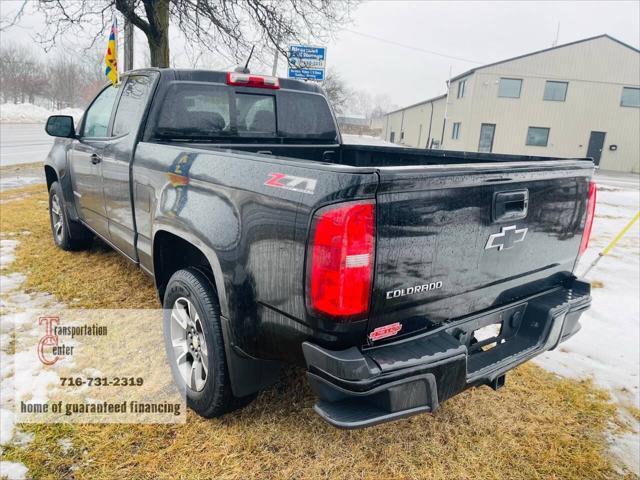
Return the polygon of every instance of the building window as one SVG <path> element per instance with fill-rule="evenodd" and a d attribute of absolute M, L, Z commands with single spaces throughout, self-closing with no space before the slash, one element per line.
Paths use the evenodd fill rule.
<path fill-rule="evenodd" d="M 621 99 L 621 106 L 632 107 L 640 107 L 640 88 L 628 87 L 623 87 Z"/>
<path fill-rule="evenodd" d="M 457 139 L 459 138 L 461 122 L 454 122 L 452 126 L 452 134 L 451 138 L 453 139 Z"/>
<path fill-rule="evenodd" d="M 404 131 L 401 131 L 400 136 L 400 141 L 402 142 L 404 139 Z"/>
<path fill-rule="evenodd" d="M 546 81 L 544 93 L 543 100 L 548 101 L 560 101 L 562 102 L 566 100 L 566 95 L 568 86 L 568 82 L 550 81 Z"/>
<path fill-rule="evenodd" d="M 390 136 L 389 140 L 391 143 L 395 143 L 395 133 L 396 132 L 392 131 L 390 132 Z"/>
<path fill-rule="evenodd" d="M 498 92 L 498 97 L 513 98 L 519 98 L 521 93 L 522 79 L 504 78 L 500 78 Z"/>
<path fill-rule="evenodd" d="M 542 127 L 529 127 L 528 130 L 526 142 L 526 145 L 535 146 L 542 146 L 546 147 L 548 145 L 548 141 L 549 133 L 550 129 Z"/>
<path fill-rule="evenodd" d="M 464 97 L 466 86 L 466 79 L 458 82 L 457 97 L 459 99 Z"/>

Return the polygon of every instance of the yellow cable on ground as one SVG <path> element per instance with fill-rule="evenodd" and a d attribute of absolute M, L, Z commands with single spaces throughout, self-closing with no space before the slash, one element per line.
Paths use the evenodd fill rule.
<path fill-rule="evenodd" d="M 599 255 L 603 256 L 608 254 L 608 253 L 618 242 L 626 233 L 632 226 L 640 217 L 640 210 L 634 217 L 623 229 L 610 243 Z"/>
<path fill-rule="evenodd" d="M 615 246 L 619 241 L 628 231 L 633 225 L 640 217 L 640 210 L 604 249 L 600 252 L 596 258 L 587 269 L 582 276 L 586 276 L 589 271 L 598 263 L 601 258 L 609 253 Z"/>

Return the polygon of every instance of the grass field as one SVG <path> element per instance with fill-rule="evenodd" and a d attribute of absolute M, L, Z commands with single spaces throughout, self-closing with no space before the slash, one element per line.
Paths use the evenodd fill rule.
<path fill-rule="evenodd" d="M 615 467 L 607 452 L 606 433 L 615 426 L 616 409 L 604 392 L 595 388 L 588 382 L 560 379 L 535 366 L 526 364 L 507 376 L 507 387 L 497 392 L 484 388 L 470 390 L 444 403 L 438 412 L 358 431 L 340 431 L 326 424 L 311 410 L 315 399 L 300 369 L 288 369 L 279 383 L 261 394 L 255 402 L 242 411 L 215 420 L 204 420 L 190 413 L 186 425 L 21 425 L 21 430 L 35 434 L 28 446 L 3 445 L 2 459 L 24 463 L 33 478 L 115 479 L 197 478 L 236 479 L 308 478 L 461 479 L 579 479 L 638 478 Z M 3 192 L 0 197 L 2 239 L 20 239 L 15 260 L 3 273 L 18 271 L 26 274 L 25 291 L 49 292 L 69 306 L 96 308 L 156 308 L 158 304 L 151 279 L 98 241 L 90 252 L 66 253 L 54 247 L 49 230 L 46 192 L 41 185 Z"/>

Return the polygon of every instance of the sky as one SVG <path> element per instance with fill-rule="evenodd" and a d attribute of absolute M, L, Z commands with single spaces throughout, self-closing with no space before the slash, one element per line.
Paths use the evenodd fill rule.
<path fill-rule="evenodd" d="M 554 2 L 549 1 L 531 2 L 488 2 L 364 1 L 353 12 L 352 23 L 336 32 L 333 39 L 327 43 L 327 66 L 338 73 L 351 88 L 367 91 L 372 95 L 388 95 L 396 106 L 405 106 L 445 93 L 447 79 L 472 68 L 552 46 L 558 36 L 558 45 L 605 33 L 640 49 L 640 1 Z M 1 33 L 0 42 L 10 40 L 32 44 L 37 49 L 42 50 L 32 38 L 35 32 L 42 27 L 42 18 L 25 18 L 22 25 Z M 184 40 L 174 31 L 172 35 L 172 61 L 178 66 L 190 66 L 189 57 L 183 53 Z M 232 68 L 228 60 L 206 56 L 201 59 L 213 68 Z M 140 52 L 146 47 L 142 35 L 136 35 L 136 66 L 142 66 L 144 59 Z M 1 15 L 10 14 L 20 2 L 1 0 Z M 270 68 L 257 65 L 257 69 L 270 74 Z M 281 60 L 279 74 L 284 75 L 286 71 Z M 77 46 L 79 38 L 66 39 Z M 108 27 L 105 25 L 105 45 Z"/>

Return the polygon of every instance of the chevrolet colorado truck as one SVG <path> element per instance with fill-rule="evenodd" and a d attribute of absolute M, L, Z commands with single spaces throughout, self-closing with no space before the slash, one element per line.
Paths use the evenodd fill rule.
<path fill-rule="evenodd" d="M 344 144 L 324 91 L 316 84 L 246 73 L 164 69 L 128 71 L 118 87 L 106 86 L 88 107 L 76 129 L 72 117 L 52 116 L 45 130 L 57 138 L 45 164 L 53 239 L 62 250 L 86 249 L 96 235 L 153 277 L 163 307 L 165 346 L 175 380 L 186 389 L 188 405 L 203 417 L 215 417 L 247 404 L 264 388 L 276 381 L 283 364 L 305 366 L 309 383 L 319 397 L 314 410 L 329 423 L 342 428 L 358 428 L 437 409 L 441 402 L 470 387 L 485 385 L 498 389 L 504 385 L 506 372 L 574 335 L 579 329 L 579 317 L 590 305 L 590 285 L 573 276 L 577 262 L 587 245 L 595 208 L 594 163 L 589 159 L 566 159 Z"/>

